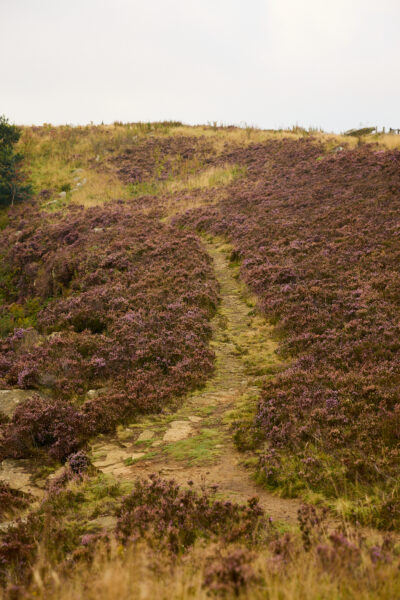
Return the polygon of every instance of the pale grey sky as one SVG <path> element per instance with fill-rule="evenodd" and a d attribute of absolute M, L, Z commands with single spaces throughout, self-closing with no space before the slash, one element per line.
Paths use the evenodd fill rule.
<path fill-rule="evenodd" d="M 341 131 L 361 124 L 400 127 L 400 0 L 0 0 L 0 112 L 19 124 L 40 124 L 44 122 L 82 124 L 91 122 L 177 120 L 193 124 L 217 121 L 226 124 L 248 124 L 268 128 L 286 127 L 294 124 L 320 126 L 329 131 Z"/>

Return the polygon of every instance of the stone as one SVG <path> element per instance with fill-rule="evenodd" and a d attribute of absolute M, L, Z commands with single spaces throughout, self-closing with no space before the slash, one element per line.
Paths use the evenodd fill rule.
<path fill-rule="evenodd" d="M 196 423 L 200 422 L 202 419 L 201 417 L 195 416 L 189 416 L 188 418 L 191 422 Z"/>
<path fill-rule="evenodd" d="M 88 390 L 86 394 L 86 396 L 88 399 L 92 399 L 96 398 L 101 394 L 107 392 L 107 388 L 106 387 L 102 387 L 102 388 Z"/>
<path fill-rule="evenodd" d="M 44 496 L 44 492 L 36 486 L 32 484 L 31 477 L 33 469 L 31 461 L 26 459 L 5 459 L 0 464 L 0 480 L 8 484 L 11 488 L 40 497 Z"/>
<path fill-rule="evenodd" d="M 65 199 L 67 194 L 66 191 L 63 191 L 58 194 L 59 198 Z"/>
<path fill-rule="evenodd" d="M 94 229 L 93 227 L 93 231 L 96 233 L 99 233 L 104 231 L 104 228 L 99 227 L 95 227 Z"/>
<path fill-rule="evenodd" d="M 144 456 L 144 453 L 137 453 L 117 447 L 115 447 L 104 452 L 105 456 L 93 460 L 93 465 L 101 470 L 104 470 L 104 468 L 115 465 L 129 459 L 135 460 Z M 100 454 L 103 450 L 103 448 L 100 448 L 96 451 Z"/>
<path fill-rule="evenodd" d="M 12 389 L 14 390 L 0 390 L 0 413 L 8 417 L 8 418 L 12 418 L 18 405 L 26 400 L 31 397 L 36 391 L 30 390 Z"/>
<path fill-rule="evenodd" d="M 151 446 L 154 447 L 160 447 L 158 446 L 162 445 L 162 441 L 161 440 L 157 440 L 153 442 Z"/>
<path fill-rule="evenodd" d="M 186 421 L 172 421 L 170 424 L 170 429 L 168 429 L 163 438 L 163 440 L 169 442 L 173 442 L 182 440 L 186 438 L 191 434 L 192 430 L 190 423 Z"/>
<path fill-rule="evenodd" d="M 63 476 L 66 472 L 66 467 L 64 466 L 62 466 L 48 476 L 47 479 L 50 482 L 58 478 Z"/>
<path fill-rule="evenodd" d="M 149 430 L 144 430 L 139 436 L 137 440 L 139 442 L 143 442 L 151 440 L 154 436 L 155 435 L 153 431 Z"/>

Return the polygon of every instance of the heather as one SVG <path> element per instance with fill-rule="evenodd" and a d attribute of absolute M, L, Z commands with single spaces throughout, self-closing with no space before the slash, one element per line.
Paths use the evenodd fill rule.
<path fill-rule="evenodd" d="M 42 308 L 31 317 L 32 327 L 18 327 L 1 339 L 0 387 L 32 389 L 32 399 L 19 407 L 10 423 L 3 426 L 2 456 L 25 456 L 42 447 L 47 447 L 54 458 L 61 459 L 76 449 L 83 440 L 97 432 L 110 430 L 120 421 L 136 413 L 161 410 L 168 400 L 177 398 L 190 388 L 201 383 L 212 368 L 212 353 L 208 347 L 210 332 L 208 321 L 216 305 L 216 286 L 207 256 L 195 236 L 159 223 L 157 218 L 143 215 L 131 208 L 117 203 L 105 209 L 71 209 L 67 213 L 48 217 L 33 208 L 23 213 L 15 212 L 9 224 L 1 233 L 1 247 L 8 249 L 2 254 L 10 276 L 1 287 L 5 300 L 0 310 L 4 320 L 36 301 Z"/>
<path fill-rule="evenodd" d="M 8 515 L 11 515 L 19 509 L 26 507 L 28 503 L 27 498 L 23 493 L 17 491 L 12 488 L 6 483 L 0 482 L 0 518 L 1 520 Z"/>
<path fill-rule="evenodd" d="M 390 535 L 369 542 L 358 532 L 341 525 L 332 530 L 326 512 L 304 505 L 298 515 L 299 531 L 284 531 L 269 520 L 253 498 L 246 506 L 218 500 L 208 491 L 178 486 L 173 480 L 164 480 L 154 475 L 148 480 L 137 480 L 127 496 L 118 484 L 113 486 L 103 480 L 93 480 L 81 475 L 54 488 L 41 506 L 24 521 L 17 522 L 3 534 L 0 546 L 0 572 L 5 598 L 45 597 L 78 598 L 84 594 L 86 598 L 128 598 L 146 588 L 148 596 L 198 598 L 214 597 L 269 598 L 321 598 L 383 598 L 389 600 L 398 589 L 399 547 Z M 94 529 L 93 517 L 105 510 L 111 499 L 118 516 L 116 526 Z"/>
<path fill-rule="evenodd" d="M 375 509 L 373 498 L 365 499 L 366 517 L 385 527 L 399 527 L 399 501 L 395 482 L 398 476 L 400 416 L 398 395 L 399 373 L 399 328 L 398 273 L 399 255 L 398 229 L 400 153 L 369 145 L 330 152 L 313 140 L 286 140 L 251 146 L 234 152 L 235 162 L 247 165 L 247 177 L 232 184 L 225 197 L 214 207 L 195 211 L 180 218 L 181 223 L 193 223 L 197 228 L 228 236 L 235 248 L 235 259 L 240 258 L 242 276 L 258 297 L 260 309 L 275 323 L 280 342 L 280 354 L 290 365 L 276 378 L 266 382 L 260 399 L 256 422 L 269 447 L 260 463 L 260 471 L 267 485 L 283 487 L 287 493 L 297 493 L 306 487 L 329 495 L 359 495 L 364 485 L 380 498 L 382 511 Z M 359 508 L 355 518 L 363 520 L 363 508 Z"/>
<path fill-rule="evenodd" d="M 24 128 L 18 145 L 30 170 L 35 197 L 0 213 L 0 598 L 79 599 L 174 598 L 385 599 L 399 595 L 399 454 L 398 275 L 399 151 L 352 138 L 315 134 L 297 127 L 285 133 L 212 126 L 192 127 L 167 122 L 101 126 Z"/>

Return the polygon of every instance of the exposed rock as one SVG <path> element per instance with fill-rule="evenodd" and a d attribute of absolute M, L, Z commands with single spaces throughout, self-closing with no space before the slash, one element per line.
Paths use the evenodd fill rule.
<path fill-rule="evenodd" d="M 150 430 L 144 430 L 139 436 L 137 440 L 139 442 L 143 442 L 151 440 L 154 436 L 154 432 Z"/>
<path fill-rule="evenodd" d="M 118 464 L 130 459 L 133 461 L 144 456 L 144 453 L 139 453 L 133 452 L 122 448 L 115 447 L 108 449 L 104 448 L 100 448 L 96 451 L 101 454 L 104 449 L 104 456 L 100 458 L 92 460 L 94 466 L 102 471 L 106 467 Z"/>
<path fill-rule="evenodd" d="M 96 398 L 101 394 L 107 392 L 107 388 L 106 387 L 102 387 L 104 388 L 92 389 L 87 391 L 86 396 L 88 399 L 92 399 Z"/>
<path fill-rule="evenodd" d="M 170 424 L 170 429 L 168 429 L 163 438 L 164 441 L 171 442 L 178 441 L 187 438 L 191 434 L 192 430 L 190 423 L 186 421 L 172 421 Z"/>
<path fill-rule="evenodd" d="M 58 478 L 63 476 L 66 472 L 66 467 L 64 466 L 62 466 L 48 476 L 47 479 L 48 482 L 51 482 Z"/>
<path fill-rule="evenodd" d="M 14 390 L 0 390 L 0 413 L 1 413 L 11 419 L 18 405 L 32 396 L 36 391 L 31 390 L 12 389 Z"/>
<path fill-rule="evenodd" d="M 201 417 L 195 416 L 189 416 L 188 418 L 191 422 L 196 423 L 200 422 L 202 419 Z"/>
<path fill-rule="evenodd" d="M 23 492 L 33 494 L 31 495 L 42 497 L 44 494 L 43 490 L 39 489 L 32 481 L 33 466 L 32 461 L 25 459 L 5 459 L 0 464 L 0 481 L 3 481 L 8 484 L 12 488 Z"/>

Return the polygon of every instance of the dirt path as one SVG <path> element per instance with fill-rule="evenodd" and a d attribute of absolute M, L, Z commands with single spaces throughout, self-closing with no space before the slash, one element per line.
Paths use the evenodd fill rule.
<path fill-rule="evenodd" d="M 216 241 L 207 241 L 206 247 L 213 260 L 216 274 L 220 287 L 221 303 L 217 314 L 213 321 L 213 338 L 211 343 L 216 355 L 216 371 L 202 390 L 190 394 L 177 411 L 148 417 L 125 428 L 119 428 L 116 436 L 98 438 L 92 449 L 92 459 L 95 466 L 102 471 L 113 475 L 120 480 L 133 480 L 137 477 L 154 473 L 173 478 L 179 483 L 185 485 L 189 482 L 209 488 L 215 488 L 221 497 L 242 502 L 253 496 L 258 496 L 261 505 L 274 520 L 295 521 L 299 502 L 295 500 L 282 499 L 269 493 L 255 483 L 251 478 L 254 468 L 246 468 L 244 464 L 246 457 L 250 462 L 255 459 L 238 452 L 233 444 L 231 425 L 239 411 L 243 415 L 249 414 L 255 405 L 259 391 L 256 385 L 260 377 L 272 372 L 278 363 L 275 353 L 275 345 L 271 338 L 271 327 L 254 311 L 254 302 L 247 296 L 237 277 L 237 269 L 230 267 L 227 251 L 227 245 Z"/>

